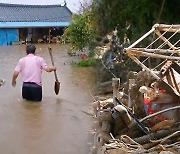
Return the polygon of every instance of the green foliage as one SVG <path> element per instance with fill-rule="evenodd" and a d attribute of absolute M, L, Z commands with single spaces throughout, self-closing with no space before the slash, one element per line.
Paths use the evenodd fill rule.
<path fill-rule="evenodd" d="M 103 36 L 110 32 L 116 28 L 118 31 L 118 35 L 120 39 L 120 43 L 123 43 L 125 35 L 133 42 L 142 35 L 146 32 L 151 29 L 152 26 L 156 23 L 175 24 L 179 24 L 180 19 L 179 12 L 180 1 L 174 0 L 169 1 L 167 0 L 108 0 L 92 0 L 92 4 L 90 9 L 85 9 L 84 7 L 83 13 L 78 15 L 76 14 L 73 15 L 72 23 L 70 25 L 65 31 L 63 37 L 68 38 L 74 49 L 83 51 L 83 47 L 91 46 L 92 39 L 94 38 L 95 34 L 97 35 Z"/>
<path fill-rule="evenodd" d="M 71 24 L 70 25 L 65 31 L 63 38 L 68 38 L 68 39 L 72 45 L 74 50 L 78 50 L 83 51 L 83 49 L 89 45 L 92 41 L 93 40 L 94 32 L 93 27 L 90 21 L 91 13 L 87 11 L 82 14 L 76 15 L 78 14 L 74 14 L 72 20 Z"/>
<path fill-rule="evenodd" d="M 111 0 L 113 1 L 105 0 L 93 0 L 92 8 L 92 12 L 94 16 L 93 22 L 95 20 L 97 29 L 99 29 L 99 33 L 101 34 L 105 34 L 110 31 L 117 27 L 121 42 L 122 42 L 125 34 L 127 34 L 128 38 L 130 38 L 130 40 L 135 40 L 149 30 L 150 30 L 153 25 L 158 22 L 158 23 L 175 24 L 179 24 L 180 18 L 180 16 L 177 15 L 179 12 L 180 1 L 174 0 L 169 1 L 167 0 Z M 163 7 L 161 12 L 161 9 L 162 5 Z"/>
<path fill-rule="evenodd" d="M 74 63 L 72 64 L 79 67 L 86 67 L 95 66 L 97 61 L 98 60 L 93 57 L 89 57 L 89 58 L 81 60 L 81 61 Z"/>

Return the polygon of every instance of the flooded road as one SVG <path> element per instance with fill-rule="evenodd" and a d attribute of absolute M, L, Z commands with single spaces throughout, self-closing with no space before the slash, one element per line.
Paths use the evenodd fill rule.
<path fill-rule="evenodd" d="M 66 45 L 36 45 L 37 50 L 37 54 L 43 57 L 48 65 L 51 65 L 50 57 L 47 48 L 49 46 L 52 48 L 54 60 L 57 70 L 57 74 L 61 84 L 60 93 L 55 96 L 54 89 L 54 74 L 43 72 L 43 101 L 39 103 L 33 103 L 22 100 L 21 95 L 21 87 L 22 81 L 20 75 L 17 80 L 17 84 L 15 88 L 11 86 L 11 80 L 14 69 L 19 59 L 25 55 L 25 45 L 17 45 L 12 46 L 0 46 L 0 78 L 4 78 L 6 81 L 5 86 L 0 88 L 0 154 L 88 154 L 89 152 L 90 132 L 92 121 L 91 117 L 86 114 L 91 108 L 92 99 L 89 93 L 89 89 L 94 85 L 95 81 L 93 71 L 89 68 L 82 68 L 72 67 L 70 64 L 73 59 L 67 55 L 68 46 Z"/>

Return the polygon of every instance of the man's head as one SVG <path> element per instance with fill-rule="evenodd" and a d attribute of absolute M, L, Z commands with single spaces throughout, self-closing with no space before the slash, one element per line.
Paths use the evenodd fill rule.
<path fill-rule="evenodd" d="M 32 44 L 28 44 L 26 47 L 26 53 L 29 54 L 34 54 L 36 49 L 36 47 Z"/>

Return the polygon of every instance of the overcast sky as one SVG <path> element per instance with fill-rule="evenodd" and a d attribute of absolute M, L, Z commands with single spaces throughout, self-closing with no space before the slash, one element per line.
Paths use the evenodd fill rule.
<path fill-rule="evenodd" d="M 42 5 L 57 4 L 63 4 L 64 2 L 64 0 L 0 0 L 0 3 L 6 3 L 19 4 L 23 4 L 38 5 Z M 80 4 L 81 1 L 83 3 L 91 0 L 66 0 L 68 8 L 73 12 L 77 12 L 79 9 L 81 5 Z"/>

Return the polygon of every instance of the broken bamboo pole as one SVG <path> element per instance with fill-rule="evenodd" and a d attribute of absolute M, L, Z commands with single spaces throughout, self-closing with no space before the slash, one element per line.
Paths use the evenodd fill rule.
<path fill-rule="evenodd" d="M 176 29 L 180 28 L 180 24 L 176 25 L 172 25 L 162 24 L 156 24 L 152 27 L 157 28 L 168 28 L 172 27 L 170 28 Z"/>
<path fill-rule="evenodd" d="M 128 49 L 130 50 L 126 50 L 125 53 L 132 56 L 132 55 L 135 56 L 149 57 L 154 58 L 166 59 L 171 60 L 180 60 L 180 57 L 171 56 L 161 55 L 162 54 L 149 53 L 141 51 L 134 50 Z"/>
<path fill-rule="evenodd" d="M 162 31 L 175 32 L 178 30 L 176 29 L 180 29 L 180 25 L 170 25 L 160 24 L 156 24 L 152 27 L 155 28 L 157 30 Z M 169 30 L 169 28 L 170 28 L 170 29 Z M 180 34 L 180 31 L 179 32 Z"/>
<path fill-rule="evenodd" d="M 171 53 L 176 54 L 180 54 L 180 49 L 176 50 L 164 49 L 153 49 L 139 48 L 132 48 L 129 50 L 133 52 L 134 51 L 143 51 L 144 52 L 155 53 L 153 52 L 157 53 L 161 53 L 166 54 Z"/>
<path fill-rule="evenodd" d="M 173 28 L 169 30 L 167 29 L 169 28 L 158 28 L 159 31 L 167 31 L 168 30 L 168 32 L 172 32 L 173 33 L 177 31 L 177 29 L 175 28 Z M 180 31 L 176 32 L 179 33 L 180 33 Z"/>

